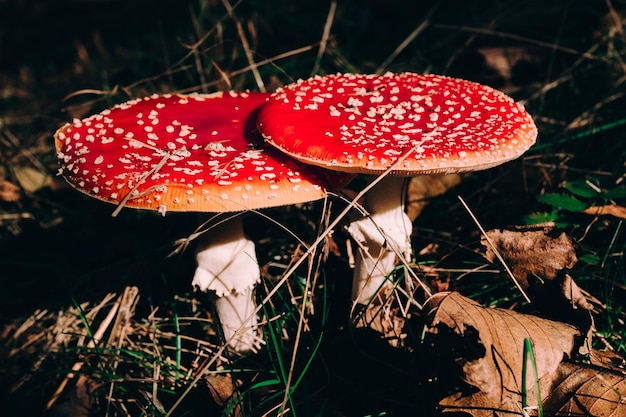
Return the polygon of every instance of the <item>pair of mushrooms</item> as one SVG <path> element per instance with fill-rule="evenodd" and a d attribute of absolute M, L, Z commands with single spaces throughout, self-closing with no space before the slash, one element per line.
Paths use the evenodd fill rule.
<path fill-rule="evenodd" d="M 403 211 L 403 177 L 432 173 L 447 173 L 487 169 L 518 157 L 534 143 L 538 131 L 524 108 L 502 93 L 477 83 L 443 76 L 406 73 L 381 75 L 363 74 L 340 74 L 314 77 L 291 84 L 274 93 L 228 93 L 180 95 L 157 95 L 120 104 L 99 114 L 64 125 L 54 136 L 62 173 L 72 186 L 91 196 L 124 207 L 153 210 L 226 213 L 300 203 L 322 199 L 328 189 L 344 186 L 354 174 L 386 175 L 365 195 L 364 206 L 371 215 L 352 222 L 348 229 L 358 244 L 353 289 L 353 301 L 366 305 L 395 266 L 397 254 L 410 254 L 411 222 Z M 229 348 L 240 353 L 256 349 L 259 345 L 253 288 L 261 277 L 253 243 L 245 237 L 240 215 L 232 215 L 201 236 L 196 252 L 197 267 L 192 283 L 195 288 L 216 293 L 216 308 Z M 328 170 L 346 173 L 329 175 Z"/>

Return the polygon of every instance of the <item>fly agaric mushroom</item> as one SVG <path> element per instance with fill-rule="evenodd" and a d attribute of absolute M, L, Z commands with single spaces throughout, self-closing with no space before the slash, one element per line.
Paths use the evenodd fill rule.
<path fill-rule="evenodd" d="M 403 177 L 434 173 L 449 173 L 487 169 L 519 157 L 535 142 L 537 130 L 533 120 L 523 107 L 501 92 L 477 83 L 443 76 L 408 73 L 382 75 L 364 74 L 340 74 L 315 77 L 288 85 L 276 92 L 260 112 L 258 120 L 259 128 L 267 142 L 300 161 L 329 169 L 355 173 L 387 175 L 365 194 L 364 205 L 372 216 L 353 221 L 348 228 L 355 240 L 361 243 L 356 259 L 353 293 L 353 301 L 367 305 L 395 265 L 397 252 L 409 257 L 412 225 L 403 208 Z"/>
<path fill-rule="evenodd" d="M 126 102 L 85 119 L 66 124 L 55 133 L 55 142 L 62 173 L 71 186 L 90 196 L 123 207 L 158 211 L 164 215 L 168 211 L 195 212 L 234 212 L 313 201 L 325 197 L 325 182 L 311 170 L 274 149 L 264 148 L 256 130 L 256 117 L 258 109 L 270 95 L 265 93 L 217 93 L 208 95 L 156 95 Z M 215 304 L 225 337 L 231 349 L 241 353 L 255 349 L 259 342 L 253 288 L 261 277 L 253 243 L 244 236 L 241 216 L 234 215 L 202 236 L 196 252 L 197 267 L 192 283 L 195 288 L 216 293 Z"/>

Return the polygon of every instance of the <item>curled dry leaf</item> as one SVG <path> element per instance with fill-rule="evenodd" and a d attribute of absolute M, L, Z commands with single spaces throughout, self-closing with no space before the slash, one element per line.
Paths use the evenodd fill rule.
<path fill-rule="evenodd" d="M 609 215 L 613 216 L 617 218 L 626 219 L 626 207 L 620 206 L 616 204 L 609 204 L 611 205 L 596 206 L 592 206 L 582 211 L 585 213 L 598 216 L 603 215 Z"/>
<path fill-rule="evenodd" d="M 233 403 L 236 399 L 234 398 L 237 393 L 236 388 L 236 381 L 233 381 L 232 374 L 228 373 L 223 374 L 215 373 L 210 373 L 205 376 L 204 381 L 209 389 L 215 403 L 222 407 L 225 407 Z M 234 405 L 231 415 L 234 416 L 242 416 L 241 405 Z"/>
<path fill-rule="evenodd" d="M 538 276 L 546 280 L 551 280 L 556 278 L 561 270 L 572 268 L 578 260 L 576 254 L 574 242 L 570 237 L 563 232 L 556 229 L 551 225 L 537 225 L 539 226 L 524 227 L 514 226 L 510 228 L 489 230 L 487 234 L 489 241 L 484 236 L 481 242 L 486 248 L 486 258 L 493 263 L 496 258 L 494 249 L 500 253 L 518 281 L 524 289 L 529 289 L 532 284 L 532 276 Z M 493 248 L 489 243 L 493 243 Z"/>
<path fill-rule="evenodd" d="M 574 280 L 567 272 L 578 261 L 575 244 L 571 237 L 551 225 L 540 225 L 527 227 L 514 227 L 487 231 L 481 242 L 486 248 L 486 258 L 493 263 L 496 259 L 495 250 L 499 253 L 523 289 L 528 293 L 536 307 L 546 317 L 576 325 L 585 331 L 590 329 L 593 321 L 590 315 L 592 307 Z"/>
<path fill-rule="evenodd" d="M 447 410 L 461 409 L 475 416 L 494 416 L 493 410 L 501 410 L 506 413 L 515 412 L 519 413 L 521 401 L 524 338 L 530 338 L 534 347 L 538 376 L 543 391 L 551 385 L 553 377 L 562 361 L 573 356 L 585 335 L 575 327 L 562 323 L 503 309 L 486 308 L 459 294 L 455 292 L 436 294 L 427 301 L 424 307 L 426 322 L 426 340 L 436 352 L 455 352 L 455 357 L 450 359 L 461 367 L 461 377 L 468 384 L 467 389 L 447 397 L 439 403 Z M 533 398 L 534 378 L 529 378 L 526 390 L 530 393 L 529 398 Z"/>

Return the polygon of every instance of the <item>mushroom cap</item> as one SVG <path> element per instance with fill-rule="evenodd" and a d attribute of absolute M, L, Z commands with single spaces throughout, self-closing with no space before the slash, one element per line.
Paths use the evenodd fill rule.
<path fill-rule="evenodd" d="M 157 210 L 163 214 L 167 211 L 222 212 L 270 207 L 312 201 L 325 197 L 325 180 L 305 166 L 272 148 L 265 147 L 256 129 L 256 118 L 259 108 L 270 95 L 266 93 L 220 93 L 211 94 L 173 95 L 157 95 L 129 101 L 82 120 L 75 120 L 60 128 L 55 134 L 55 142 L 62 174 L 73 187 L 90 196 L 111 203 L 139 209 Z"/>
<path fill-rule="evenodd" d="M 388 73 L 383 75 L 365 74 L 339 74 L 315 77 L 288 85 L 276 92 L 261 109 L 258 119 L 259 130 L 268 142 L 282 151 L 303 162 L 345 172 L 379 174 L 393 166 L 391 174 L 410 175 L 442 172 L 446 173 L 486 169 L 518 157 L 536 141 L 537 129 L 531 117 L 522 106 L 503 93 L 478 83 L 444 76 L 407 73 Z"/>

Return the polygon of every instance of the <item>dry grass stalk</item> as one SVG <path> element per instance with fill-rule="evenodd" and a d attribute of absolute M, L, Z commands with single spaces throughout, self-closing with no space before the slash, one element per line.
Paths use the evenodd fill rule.
<path fill-rule="evenodd" d="M 102 322 L 97 330 L 90 339 L 86 346 L 88 348 L 94 348 L 103 337 L 120 307 L 120 301 L 117 301 L 109 311 L 106 317 Z M 85 363 L 82 361 L 77 361 L 72 368 L 72 372 L 65 377 L 46 405 L 46 409 L 50 409 L 60 397 L 68 383 L 82 367 Z M 80 380 L 83 384 L 84 381 Z"/>

